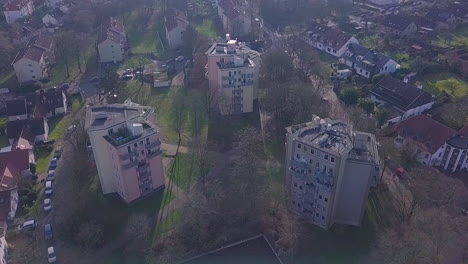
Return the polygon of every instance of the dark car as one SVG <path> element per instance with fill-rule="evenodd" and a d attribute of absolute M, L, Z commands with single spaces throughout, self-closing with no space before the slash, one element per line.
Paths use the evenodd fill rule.
<path fill-rule="evenodd" d="M 44 230 L 45 240 L 52 240 L 53 238 L 53 231 L 52 226 L 51 224 L 47 224 L 44 226 Z"/>
<path fill-rule="evenodd" d="M 46 181 L 54 181 L 55 179 L 55 170 L 50 170 L 47 172 L 47 176 Z"/>
<path fill-rule="evenodd" d="M 53 158 L 50 163 L 49 170 L 55 170 L 56 166 L 57 168 L 57 163 L 58 159 L 57 158 Z"/>
<path fill-rule="evenodd" d="M 61 146 L 58 146 L 55 150 L 54 155 L 53 157 L 57 159 L 61 159 L 60 158 L 62 154 L 63 150 Z"/>

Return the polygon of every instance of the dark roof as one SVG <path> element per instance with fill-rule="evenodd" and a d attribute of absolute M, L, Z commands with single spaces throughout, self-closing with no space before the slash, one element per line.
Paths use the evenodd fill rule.
<path fill-rule="evenodd" d="M 424 17 L 420 16 L 410 16 L 410 19 L 415 23 L 418 28 L 427 28 L 434 29 L 436 26 L 434 22 Z"/>
<path fill-rule="evenodd" d="M 15 139 L 12 144 L 11 147 L 12 150 L 27 149 L 33 149 L 35 138 L 35 136 L 30 132 L 28 128 L 24 127 L 21 132 L 18 138 Z"/>
<path fill-rule="evenodd" d="M 0 201 L 3 201 L 1 202 L 0 203 L 0 221 L 7 221 L 8 219 L 8 214 L 10 213 L 11 207 L 11 195 L 10 191 L 4 191 L 0 192 Z"/>
<path fill-rule="evenodd" d="M 15 63 L 21 59 L 24 58 L 26 58 L 36 62 L 40 62 L 41 59 L 44 55 L 44 50 L 41 48 L 35 46 L 31 46 L 24 50 L 19 52 L 15 58 L 14 63 Z"/>
<path fill-rule="evenodd" d="M 399 135 L 404 138 L 410 140 L 414 143 L 425 149 L 433 155 L 440 147 L 444 145 L 446 141 L 456 134 L 456 131 L 434 120 L 426 115 L 418 115 L 405 120 L 400 122 L 396 125 L 396 129 Z"/>
<path fill-rule="evenodd" d="M 186 15 L 181 11 L 175 8 L 171 8 L 166 12 L 165 17 L 165 26 L 168 32 L 174 29 L 179 26 L 183 27 L 187 27 L 188 21 Z"/>
<path fill-rule="evenodd" d="M 434 101 L 432 95 L 412 85 L 406 83 L 400 80 L 390 76 L 386 76 L 378 82 L 370 92 L 371 94 L 375 96 L 379 99 L 384 101 L 388 104 L 397 108 L 404 111 L 420 106 L 427 104 Z"/>
<path fill-rule="evenodd" d="M 13 0 L 6 2 L 3 6 L 3 10 L 6 11 L 12 11 L 19 10 L 23 7 L 29 2 L 33 0 Z"/>
<path fill-rule="evenodd" d="M 447 144 L 451 145 L 453 147 L 461 149 L 468 149 L 468 137 L 460 136 L 462 135 L 458 135 L 452 138 L 447 141 Z"/>
<path fill-rule="evenodd" d="M 335 49 L 340 49 L 353 37 L 351 34 L 335 29 L 319 24 L 315 22 L 312 22 L 307 31 L 309 37 L 316 39 L 316 40 L 325 44 Z"/>
<path fill-rule="evenodd" d="M 232 20 L 240 16 L 242 14 L 239 11 L 234 8 L 227 8 L 229 9 L 225 9 L 223 13 L 228 19 Z"/>
<path fill-rule="evenodd" d="M 447 8 L 447 10 L 454 14 L 456 17 L 465 18 L 468 16 L 468 4 L 467 2 L 463 3 L 458 2 L 450 4 Z"/>
<path fill-rule="evenodd" d="M 219 6 L 224 10 L 232 8 L 234 8 L 234 3 L 230 0 L 220 0 L 218 3 Z"/>
<path fill-rule="evenodd" d="M 42 33 L 35 39 L 34 44 L 35 46 L 43 49 L 47 49 L 49 50 L 53 48 L 54 39 L 53 38 L 50 34 Z"/>
<path fill-rule="evenodd" d="M 232 264 L 280 264 L 282 263 L 264 236 L 258 236 L 225 246 L 221 248 L 179 263 L 181 264 Z"/>
<path fill-rule="evenodd" d="M 58 8 L 55 9 L 47 13 L 49 15 L 58 20 L 59 19 L 60 19 L 65 15 L 63 11 L 62 11 Z"/>
<path fill-rule="evenodd" d="M 371 71 L 382 68 L 388 61 L 392 60 L 391 58 L 381 53 L 374 51 L 363 46 L 355 43 L 349 43 L 347 51 L 343 56 L 346 59 L 351 61 L 361 68 Z"/>
<path fill-rule="evenodd" d="M 120 34 L 124 33 L 124 26 L 122 22 L 117 19 L 113 17 L 110 17 L 108 23 L 107 27 L 115 32 Z"/>
<path fill-rule="evenodd" d="M 23 115 L 28 113 L 27 109 L 26 100 L 25 98 L 17 98 L 13 99 L 6 101 L 7 116 L 10 116 Z"/>
<path fill-rule="evenodd" d="M 10 164 L 10 163 L 19 170 L 24 170 L 29 168 L 29 150 L 12 150 L 14 151 L 0 153 L 0 164 Z"/>
<path fill-rule="evenodd" d="M 413 22 L 409 17 L 401 15 L 390 14 L 390 15 L 385 16 L 381 23 L 383 26 L 391 28 L 399 31 L 403 31 Z"/>
<path fill-rule="evenodd" d="M 17 158 L 16 153 L 12 153 L 1 162 L 0 163 L 0 192 L 7 190 L 15 189 L 17 186 L 17 181 L 20 174 L 20 170 L 14 165 L 16 163 L 13 161 L 9 159 L 13 158 Z M 18 157 L 22 160 L 23 153 L 20 153 Z M 29 166 L 29 157 L 28 159 L 28 168 Z M 12 151 L 15 152 L 17 151 Z"/>
<path fill-rule="evenodd" d="M 40 117 L 36 118 L 20 120 L 10 121 L 7 124 L 7 135 L 9 139 L 15 139 L 19 137 L 24 129 L 27 128 L 34 136 L 43 135 L 45 132 L 45 121 L 43 117 Z"/>

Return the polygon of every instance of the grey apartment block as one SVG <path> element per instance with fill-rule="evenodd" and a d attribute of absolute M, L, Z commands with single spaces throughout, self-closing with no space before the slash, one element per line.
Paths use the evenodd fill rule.
<path fill-rule="evenodd" d="M 329 228 L 335 223 L 359 226 L 365 209 L 366 202 L 370 187 L 378 185 L 380 170 L 380 161 L 377 150 L 375 136 L 371 134 L 353 131 L 351 126 L 345 122 L 323 119 L 314 115 L 313 121 L 293 126 L 287 127 L 286 160 L 286 180 L 289 193 L 289 200 L 291 209 L 309 222 L 325 229 Z"/>

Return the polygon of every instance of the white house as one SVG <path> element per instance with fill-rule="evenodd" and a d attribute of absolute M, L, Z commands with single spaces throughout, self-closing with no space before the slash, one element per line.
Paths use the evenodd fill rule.
<path fill-rule="evenodd" d="M 42 19 L 43 24 L 47 27 L 57 27 L 62 25 L 63 24 L 63 20 L 64 14 L 60 9 L 56 9 L 52 11 L 47 13 Z"/>
<path fill-rule="evenodd" d="M 97 45 L 100 59 L 100 62 L 105 63 L 111 62 L 115 63 L 119 62 L 123 60 L 125 50 L 127 46 L 125 31 L 122 23 L 111 17 L 107 22 L 101 25 L 101 29 L 98 35 Z"/>
<path fill-rule="evenodd" d="M 363 46 L 354 43 L 350 43 L 347 48 L 345 52 L 340 59 L 340 62 L 344 64 L 353 69 L 354 69 L 355 73 L 369 79 L 378 74 L 386 74 L 395 72 L 399 66 L 397 62 L 385 55 L 369 49 Z"/>
<path fill-rule="evenodd" d="M 31 46 L 24 51 L 19 51 L 14 60 L 13 65 L 17 79 L 21 83 L 32 81 L 38 81 L 44 79 L 48 77 L 47 60 L 46 55 L 44 50 L 35 46 Z"/>
<path fill-rule="evenodd" d="M 413 20 L 411 16 L 398 15 L 394 14 L 389 15 L 385 16 L 381 23 L 381 25 L 386 33 L 393 35 L 400 36 L 410 37 L 414 37 L 418 29 L 417 24 Z"/>
<path fill-rule="evenodd" d="M 182 35 L 186 30 L 189 24 L 188 20 L 185 14 L 181 11 L 175 8 L 169 9 L 164 18 L 165 20 L 165 26 L 166 38 L 168 43 L 170 47 L 174 48 L 180 46 L 182 43 Z"/>
<path fill-rule="evenodd" d="M 63 6 L 63 0 L 46 0 L 46 3 L 48 7 L 52 9 L 60 7 L 62 4 Z"/>
<path fill-rule="evenodd" d="M 218 14 L 223 24 L 223 27 L 226 32 L 230 32 L 234 36 L 244 35 L 251 32 L 251 20 L 249 16 L 244 13 L 244 8 L 240 5 L 241 1 L 224 0 L 220 0 L 217 5 L 218 9 Z"/>
<path fill-rule="evenodd" d="M 34 9 L 34 4 L 33 0 L 13 0 L 6 2 L 3 6 L 3 10 L 5 17 L 6 21 L 8 24 L 12 24 L 16 22 L 17 20 L 28 17 L 29 16 L 33 13 Z"/>
<path fill-rule="evenodd" d="M 347 49 L 348 45 L 352 43 L 357 44 L 360 42 L 354 37 L 352 35 L 342 31 L 335 29 L 313 22 L 308 29 L 304 38 L 305 42 L 317 49 L 325 52 L 336 57 L 341 57 Z"/>
<path fill-rule="evenodd" d="M 369 92 L 373 101 L 377 104 L 382 104 L 388 108 L 398 113 L 387 122 L 391 123 L 395 123 L 420 114 L 432 108 L 434 101 L 434 97 L 430 94 L 422 90 L 422 87 L 418 88 L 405 82 L 390 76 L 386 76 L 378 82 Z"/>

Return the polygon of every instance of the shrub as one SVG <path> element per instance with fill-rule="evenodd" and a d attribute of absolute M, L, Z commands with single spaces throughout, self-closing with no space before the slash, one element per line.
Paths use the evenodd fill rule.
<path fill-rule="evenodd" d="M 343 92 L 340 93 L 340 97 L 343 102 L 347 105 L 353 105 L 357 104 L 359 97 L 359 91 L 356 89 L 352 88 L 348 88 L 341 91 Z"/>

